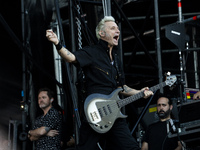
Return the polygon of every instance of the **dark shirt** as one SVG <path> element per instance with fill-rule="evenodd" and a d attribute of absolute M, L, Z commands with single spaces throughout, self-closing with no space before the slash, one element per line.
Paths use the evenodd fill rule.
<path fill-rule="evenodd" d="M 178 145 L 178 139 L 176 138 L 168 138 L 167 131 L 167 121 L 162 122 L 160 121 L 157 122 L 152 124 L 148 127 L 144 137 L 144 141 L 148 143 L 148 150 L 174 150 Z"/>
<path fill-rule="evenodd" d="M 45 116 L 39 116 L 36 120 L 33 129 L 35 129 L 39 128 L 43 126 L 48 127 L 50 127 L 51 130 L 58 130 L 60 134 L 61 133 L 62 120 L 62 116 L 56 109 L 52 107 L 47 113 Z M 52 137 L 48 136 L 44 136 L 39 138 L 40 139 L 36 141 L 36 150 L 59 150 L 62 148 L 60 147 L 61 141 L 61 135 L 59 134 L 60 135 Z"/>
<path fill-rule="evenodd" d="M 81 50 L 74 52 L 74 54 L 78 63 L 83 70 L 85 77 L 86 82 L 86 87 L 87 95 L 94 93 L 109 94 L 113 91 L 119 86 L 120 86 L 125 83 L 124 82 L 124 74 L 117 55 L 117 50 L 118 50 L 117 46 L 114 46 L 112 52 L 112 56 L 114 60 L 114 64 L 113 65 L 109 56 L 109 51 L 108 44 L 106 41 L 100 40 L 98 44 L 88 47 L 86 47 Z M 120 75 L 121 73 L 120 82 L 119 82 L 118 78 L 119 80 L 118 71 Z M 116 64 L 118 64 L 118 69 L 116 68 Z"/>

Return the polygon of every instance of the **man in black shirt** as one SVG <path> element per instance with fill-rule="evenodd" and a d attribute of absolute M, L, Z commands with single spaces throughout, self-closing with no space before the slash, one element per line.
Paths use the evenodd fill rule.
<path fill-rule="evenodd" d="M 53 93 L 50 89 L 46 88 L 43 88 L 39 90 L 38 97 L 38 101 L 39 107 L 43 110 L 44 114 L 36 118 L 33 129 L 28 131 L 28 136 L 31 141 L 35 141 L 36 150 L 61 150 L 61 133 L 62 121 L 62 117 L 61 113 L 52 106 L 52 102 L 54 101 L 53 94 Z"/>
<path fill-rule="evenodd" d="M 83 70 L 85 76 L 85 80 L 87 96 L 94 93 L 105 94 L 107 95 L 112 93 L 116 89 L 122 86 L 124 90 L 119 93 L 127 96 L 131 96 L 144 90 L 145 99 L 154 93 L 147 87 L 140 90 L 133 89 L 124 84 L 124 74 L 117 54 L 118 52 L 118 43 L 120 32 L 114 18 L 110 16 L 105 16 L 99 23 L 96 28 L 96 35 L 99 40 L 98 44 L 89 47 L 85 47 L 81 50 L 72 53 L 61 45 L 55 33 L 51 30 L 46 30 L 46 35 L 47 39 L 53 43 L 56 47 L 60 56 L 68 62 L 73 63 L 76 65 L 80 66 Z M 89 125 L 88 121 L 82 121 L 80 132 L 80 138 L 79 143 L 77 147 L 80 150 L 99 150 L 98 143 L 99 141 L 103 140 L 105 145 L 105 149 L 110 150 L 133 150 L 139 149 L 138 144 L 132 136 L 126 123 L 125 119 L 120 119 L 116 120 L 111 130 L 104 134 L 100 134 L 94 131 Z"/>
<path fill-rule="evenodd" d="M 180 150 L 182 149 L 182 145 L 181 144 L 178 140 L 177 138 L 168 138 L 168 134 L 170 131 L 174 131 L 176 130 L 175 126 L 173 122 L 170 123 L 171 119 L 171 114 L 170 116 L 173 107 L 171 99 L 169 99 L 166 97 L 160 97 L 157 101 L 157 112 L 160 119 L 161 120 L 157 122 L 152 124 L 148 127 L 143 140 L 144 140 L 141 150 Z"/>

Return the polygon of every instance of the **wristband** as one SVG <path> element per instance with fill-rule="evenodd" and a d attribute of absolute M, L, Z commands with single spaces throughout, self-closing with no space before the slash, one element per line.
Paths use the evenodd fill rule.
<path fill-rule="evenodd" d="M 62 45 L 59 40 L 59 43 L 56 45 L 55 46 L 58 51 L 61 50 L 62 46 Z"/>

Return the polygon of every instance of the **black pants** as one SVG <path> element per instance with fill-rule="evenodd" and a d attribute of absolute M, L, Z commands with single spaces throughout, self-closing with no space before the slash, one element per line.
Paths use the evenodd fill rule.
<path fill-rule="evenodd" d="M 82 124 L 80 130 L 80 135 L 79 144 L 77 145 L 77 149 L 80 150 L 98 150 L 100 149 L 98 145 L 99 142 L 100 144 L 102 149 L 105 150 L 138 150 L 140 149 L 137 142 L 136 141 L 131 134 L 127 124 L 125 120 L 120 118 L 116 120 L 113 126 L 107 133 L 101 134 L 96 132 L 91 128 L 87 122 L 82 122 Z"/>

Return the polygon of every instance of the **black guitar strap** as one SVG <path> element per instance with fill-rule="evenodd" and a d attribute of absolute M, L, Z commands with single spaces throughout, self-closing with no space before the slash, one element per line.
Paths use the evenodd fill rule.
<path fill-rule="evenodd" d="M 115 52 L 114 57 L 114 64 L 117 71 L 118 78 L 117 76 L 117 79 L 120 86 L 121 84 L 121 86 L 124 92 L 124 88 L 122 82 L 122 73 L 120 71 L 117 57 L 117 55 Z"/>

